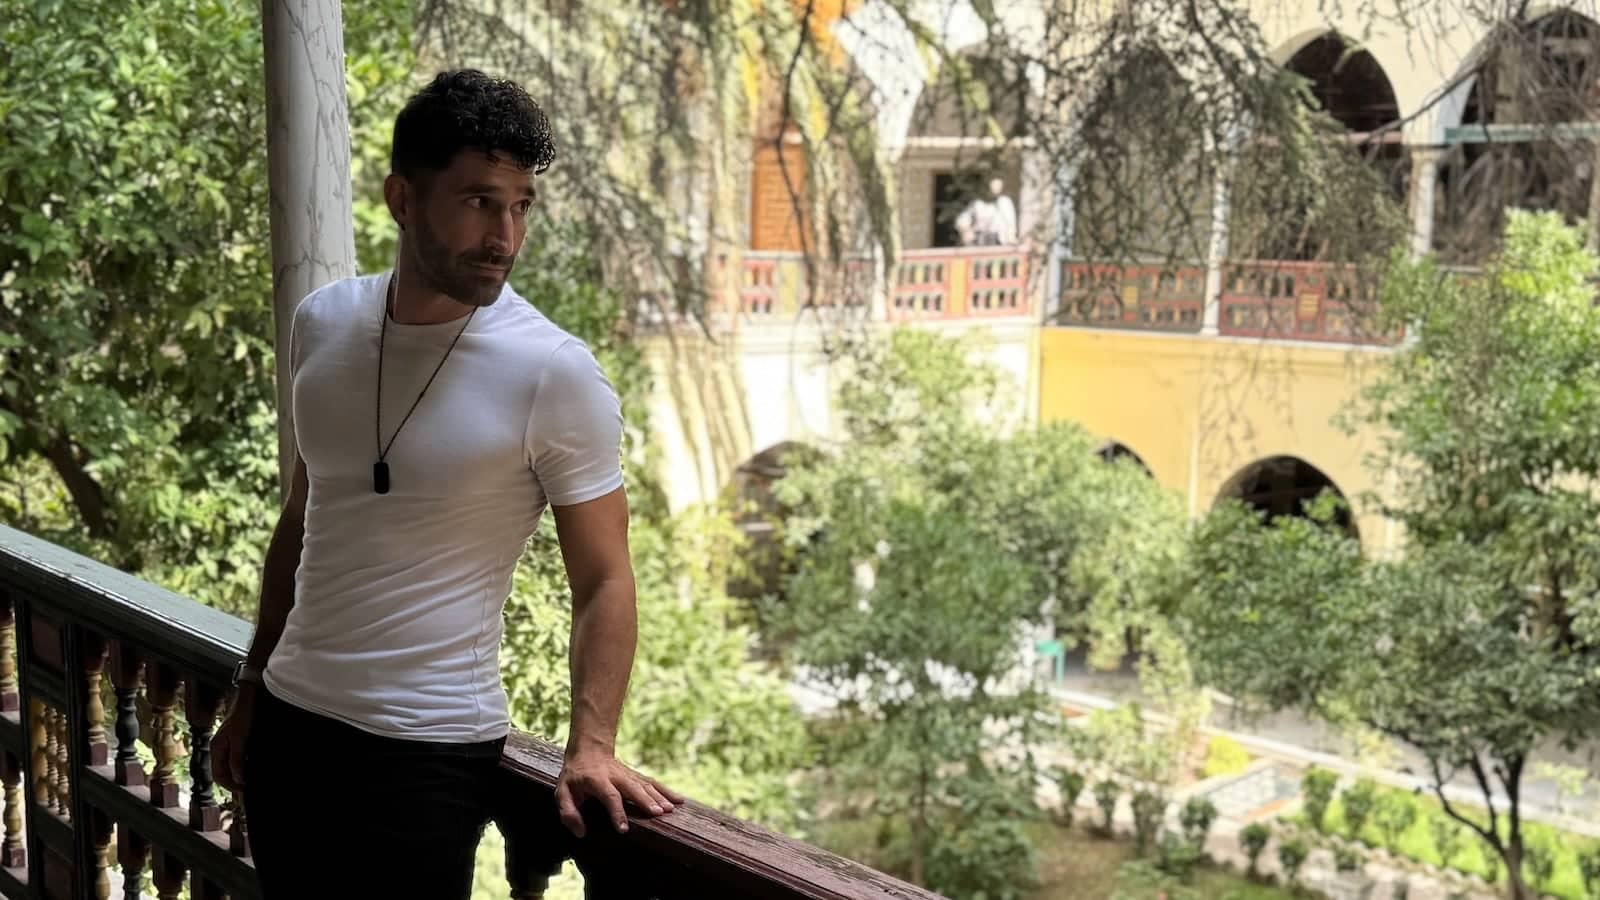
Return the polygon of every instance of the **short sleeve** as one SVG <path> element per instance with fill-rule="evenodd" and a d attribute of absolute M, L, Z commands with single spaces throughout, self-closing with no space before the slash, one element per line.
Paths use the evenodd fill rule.
<path fill-rule="evenodd" d="M 583 343 L 569 339 L 553 351 L 538 382 L 525 438 L 529 463 L 550 505 L 561 506 L 585 502 L 612 492 L 623 484 L 621 465 L 622 414 L 619 397 L 595 357 Z"/>

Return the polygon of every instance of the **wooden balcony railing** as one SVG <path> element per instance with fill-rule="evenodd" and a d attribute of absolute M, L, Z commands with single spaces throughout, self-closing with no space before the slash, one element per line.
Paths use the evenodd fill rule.
<path fill-rule="evenodd" d="M 1058 322 L 1064 325 L 1196 333 L 1200 331 L 1203 319 L 1206 272 L 1204 266 L 1105 265 L 1068 261 L 1063 264 Z"/>
<path fill-rule="evenodd" d="M 872 261 L 867 258 L 850 258 L 837 267 L 819 261 L 811 271 L 822 280 L 821 289 L 813 293 L 803 257 L 798 254 L 748 251 L 744 253 L 738 271 L 732 271 L 730 259 L 724 258 L 718 262 L 719 278 L 735 279 L 737 304 L 737 321 L 750 324 L 790 319 L 808 305 L 826 308 L 859 309 L 869 305 L 872 282 Z"/>
<path fill-rule="evenodd" d="M 0 897 L 81 900 L 112 897 L 140 898 L 148 881 L 162 900 L 179 897 L 186 884 L 193 900 L 260 898 L 252 864 L 244 808 L 213 785 L 210 740 L 227 702 L 231 671 L 248 646 L 249 624 L 25 534 L 0 525 L 0 782 L 4 788 L 3 833 L 0 837 Z M 585 888 L 607 900 L 745 897 L 846 900 L 935 897 L 873 870 L 690 802 L 661 819 L 636 820 L 624 836 L 596 821 L 587 839 L 568 848 L 585 870 L 598 874 Z M 554 788 L 562 760 L 558 748 L 519 732 L 509 742 L 501 767 L 515 806 L 531 817 L 555 816 Z M 517 841 L 519 823 L 499 823 L 507 838 L 510 894 L 523 900 L 541 896 L 553 864 L 549 844 Z M 306 816 L 335 814 L 325 798 L 307 797 Z M 549 834 L 549 820 L 528 823 Z M 307 748 L 307 765 L 316 765 L 315 748 Z"/>
<path fill-rule="evenodd" d="M 1260 261 L 1231 263 L 1226 269 L 1220 301 L 1220 333 L 1234 336 L 1354 344 L 1395 345 L 1403 338 L 1403 332 L 1382 332 L 1378 326 L 1377 281 L 1351 267 L 1317 262 Z"/>
<path fill-rule="evenodd" d="M 887 317 L 891 321 L 956 319 L 965 317 L 1020 316 L 1030 313 L 1028 285 L 1028 257 L 1024 248 L 1007 247 L 1003 248 L 942 248 L 907 251 L 899 263 L 888 301 Z"/>

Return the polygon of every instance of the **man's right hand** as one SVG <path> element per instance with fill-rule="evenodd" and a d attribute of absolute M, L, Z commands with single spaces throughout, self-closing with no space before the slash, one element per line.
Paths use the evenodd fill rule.
<path fill-rule="evenodd" d="M 256 686 L 250 682 L 242 682 L 240 686 L 232 709 L 214 736 L 211 744 L 214 781 L 230 791 L 238 791 L 244 788 L 244 760 L 252 722 Z"/>

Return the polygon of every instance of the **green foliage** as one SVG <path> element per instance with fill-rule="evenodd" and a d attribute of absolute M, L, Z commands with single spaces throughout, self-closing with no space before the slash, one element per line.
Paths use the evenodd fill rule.
<path fill-rule="evenodd" d="M 1114 820 L 1117 804 L 1121 794 L 1121 786 L 1116 782 L 1108 780 L 1097 783 L 1094 789 L 1095 800 L 1101 814 L 1101 828 L 1106 835 L 1111 835 L 1114 830 Z"/>
<path fill-rule="evenodd" d="M 1344 846 L 1335 847 L 1335 861 L 1336 869 L 1341 872 L 1352 872 L 1359 871 L 1365 863 L 1365 857 L 1360 851 Z"/>
<path fill-rule="evenodd" d="M 1475 833 L 1469 836 L 1461 822 L 1446 813 L 1435 797 L 1417 797 L 1399 789 L 1379 787 L 1374 807 L 1382 809 L 1394 794 L 1404 795 L 1414 801 L 1418 818 L 1389 849 L 1398 856 L 1429 865 L 1452 868 L 1467 874 L 1485 877 L 1492 882 L 1499 880 L 1506 870 L 1498 850 Z M 1550 848 L 1555 868 L 1544 893 L 1567 900 L 1585 900 L 1580 855 L 1593 843 L 1538 822 L 1524 822 L 1521 831 L 1526 841 Z M 1345 833 L 1347 828 L 1341 797 L 1330 805 L 1327 820 L 1329 832 Z M 1362 832 L 1362 840 L 1369 845 L 1377 846 L 1383 841 L 1377 824 L 1370 817 Z M 1482 809 L 1457 805 L 1457 810 L 1479 827 L 1487 827 L 1487 817 Z M 1448 862 L 1438 849 L 1438 837 L 1441 832 L 1451 834 L 1450 856 Z M 1498 819 L 1500 841 L 1509 844 L 1509 824 L 1503 816 Z"/>
<path fill-rule="evenodd" d="M 1369 778 L 1362 778 L 1345 791 L 1342 795 L 1343 812 L 1351 839 L 1362 840 L 1362 832 L 1366 823 L 1371 816 L 1377 804 L 1377 784 Z"/>
<path fill-rule="evenodd" d="M 1578 864 L 1587 898 L 1600 898 L 1600 844 L 1596 844 L 1581 852 L 1578 856 Z"/>
<path fill-rule="evenodd" d="M 1182 521 L 1173 504 L 1145 477 L 1100 462 L 1087 435 L 1073 426 L 1019 431 L 999 415 L 995 400 L 1009 390 L 994 369 L 968 361 L 968 347 L 924 330 L 901 329 L 847 349 L 837 406 L 847 440 L 791 468 L 773 491 L 789 514 L 782 529 L 794 560 L 785 592 L 761 607 L 768 637 L 798 674 L 839 701 L 824 733 L 823 755 L 840 797 L 866 798 L 876 813 L 911 821 L 911 878 L 922 872 L 937 890 L 930 862 L 940 842 L 967 841 L 947 812 L 955 795 L 950 786 L 969 778 L 993 779 L 1019 796 L 1032 796 L 1036 775 L 1033 751 L 1058 730 L 1048 697 L 1027 668 L 1023 651 L 1041 630 L 1116 635 L 1093 643 L 1117 657 L 1126 649 L 1126 634 L 1138 634 L 1164 648 L 1153 561 L 1134 561 L 1147 547 L 1122 520 L 1124 503 L 1147 521 L 1170 511 L 1174 530 Z M 1173 644 L 1150 669 L 1165 674 L 1172 686 L 1151 682 L 1158 697 L 1174 696 L 1188 679 L 1181 649 Z M 992 870 L 993 891 L 1017 878 Z M 1181 541 L 1148 552 L 1160 560 Z"/>
<path fill-rule="evenodd" d="M 1245 770 L 1250 762 L 1250 756 L 1247 750 L 1235 740 L 1223 735 L 1216 735 L 1209 740 L 1206 759 L 1202 775 L 1207 778 L 1236 774 Z"/>
<path fill-rule="evenodd" d="M 1313 766 L 1306 773 L 1302 781 L 1303 808 L 1306 816 L 1313 828 L 1320 832 L 1324 830 L 1326 813 L 1338 784 L 1338 776 L 1333 772 Z"/>
<path fill-rule="evenodd" d="M 1056 781 L 1061 799 L 1059 815 L 1061 824 L 1065 827 L 1070 827 L 1074 820 L 1077 801 L 1086 785 L 1086 777 L 1079 771 L 1064 767 L 1058 767 L 1056 771 Z"/>
<path fill-rule="evenodd" d="M 1545 840 L 1530 840 L 1525 844 L 1523 861 L 1525 877 L 1541 894 L 1547 892 L 1555 871 L 1556 862 L 1554 850 Z"/>
<path fill-rule="evenodd" d="M 1451 867 L 1463 844 L 1463 826 L 1443 815 L 1429 815 L 1428 822 L 1433 846 L 1441 866 Z"/>
<path fill-rule="evenodd" d="M 1271 839 L 1272 835 L 1271 827 L 1264 823 L 1257 822 L 1246 826 L 1240 831 L 1239 836 L 1241 844 L 1245 850 L 1249 861 L 1248 871 L 1251 876 L 1259 876 L 1259 860 Z"/>
<path fill-rule="evenodd" d="M 1012 793 L 1010 786 L 987 777 L 951 785 L 954 796 L 946 814 L 951 819 L 940 828 L 953 837 L 930 844 L 927 860 L 927 882 L 939 886 L 940 892 L 949 896 L 983 898 L 987 900 L 1024 900 L 1038 883 L 1036 851 L 1025 830 L 1025 823 L 1035 815 L 1029 797 Z"/>
<path fill-rule="evenodd" d="M 1210 831 L 1219 813 L 1215 805 L 1208 799 L 1202 796 L 1194 796 L 1187 801 L 1180 812 L 1180 823 L 1186 840 L 1198 851 L 1203 852 Z"/>
<path fill-rule="evenodd" d="M 1377 800 L 1375 817 L 1377 825 L 1384 837 L 1384 845 L 1391 850 L 1397 850 L 1401 836 L 1411 829 L 1418 816 L 1416 802 L 1410 794 L 1398 791 L 1384 792 Z"/>
<path fill-rule="evenodd" d="M 1509 218 L 1505 253 L 1476 278 L 1461 278 L 1397 258 L 1383 291 L 1385 308 L 1418 326 L 1418 343 L 1384 367 L 1351 425 L 1385 437 L 1375 466 L 1382 472 L 1401 473 L 1399 494 L 1385 511 L 1401 524 L 1409 542 L 1401 559 L 1364 560 L 1355 542 L 1327 526 L 1327 511 L 1264 525 L 1248 510 L 1224 507 L 1196 529 L 1184 617 L 1199 673 L 1227 692 L 1362 725 L 1419 750 L 1436 773 L 1481 767 L 1485 803 L 1516 795 L 1530 749 L 1546 739 L 1582 741 L 1600 724 L 1600 564 L 1600 491 L 1600 316 L 1589 280 L 1600 264 L 1583 246 L 1583 234 L 1552 215 L 1516 213 Z M 1511 864 L 1518 836 L 1482 832 L 1508 864 L 1514 894 L 1523 894 L 1520 868 Z"/>
<path fill-rule="evenodd" d="M 259 9 L 220 0 L 119 0 L 109 3 L 3 1 L 0 5 L 0 336 L 0 519 L 228 611 L 248 616 L 255 606 L 261 556 L 275 518 L 277 489 L 275 385 L 265 157 L 261 150 L 265 124 Z M 379 153 L 398 103 L 390 76 L 410 69 L 410 3 L 382 0 L 346 12 L 346 32 L 354 146 Z M 362 221 L 357 243 L 372 233 Z"/>
<path fill-rule="evenodd" d="M 1139 703 L 1129 702 L 1104 710 L 1097 710 L 1089 715 L 1082 726 L 1071 730 L 1065 735 L 1065 742 L 1074 759 L 1105 777 L 1132 783 L 1164 785 L 1170 782 L 1176 759 L 1170 738 L 1148 726 Z"/>
<path fill-rule="evenodd" d="M 1162 824 L 1168 802 L 1165 796 L 1155 791 L 1146 788 L 1134 792 L 1131 803 L 1134 820 L 1136 846 L 1141 854 L 1152 845 Z"/>
<path fill-rule="evenodd" d="M 1158 852 L 1158 867 L 1165 873 L 1185 884 L 1192 879 L 1194 870 L 1204 857 L 1203 844 L 1169 831 L 1163 831 L 1157 846 Z"/>
<path fill-rule="evenodd" d="M 1278 848 L 1278 859 L 1284 873 L 1286 881 L 1291 884 L 1297 883 L 1300 869 L 1309 855 L 1308 846 L 1301 840 L 1297 838 L 1281 842 Z"/>

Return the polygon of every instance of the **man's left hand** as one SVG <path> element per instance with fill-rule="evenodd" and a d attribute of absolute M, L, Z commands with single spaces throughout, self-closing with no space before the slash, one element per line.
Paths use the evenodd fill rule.
<path fill-rule="evenodd" d="M 686 798 L 656 781 L 631 770 L 605 752 L 591 752 L 566 758 L 556 788 L 556 798 L 561 821 L 576 837 L 583 838 L 586 827 L 579 811 L 586 800 L 593 798 L 600 800 L 618 832 L 626 832 L 628 828 L 624 800 L 632 803 L 647 816 L 659 816 L 670 812 Z"/>

